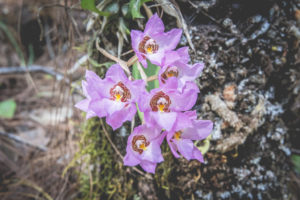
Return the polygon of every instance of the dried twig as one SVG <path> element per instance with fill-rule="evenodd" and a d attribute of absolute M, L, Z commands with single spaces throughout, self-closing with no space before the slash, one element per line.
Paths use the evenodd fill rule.
<path fill-rule="evenodd" d="M 39 186 L 35 183 L 29 180 L 24 180 L 26 179 L 22 180 L 17 184 L 28 186 L 26 187 L 30 187 L 34 189 L 38 192 L 43 195 L 45 199 L 49 200 L 53 200 L 53 198 L 46 192 L 45 192 L 43 188 Z"/>
<path fill-rule="evenodd" d="M 184 19 L 179 7 L 175 1 L 165 0 L 155 0 L 160 4 L 161 4 L 162 9 L 168 14 L 176 18 L 179 26 L 182 28 L 187 40 L 189 44 L 193 51 L 195 48 L 192 42 L 191 37 L 189 33 L 187 23 L 186 25 L 185 19 Z"/>
<path fill-rule="evenodd" d="M 208 14 L 195 4 L 189 0 L 188 3 L 189 1 L 190 5 L 197 9 L 197 11 L 201 12 L 201 14 L 205 15 L 207 17 L 212 21 L 223 28 L 222 24 L 213 17 L 212 16 Z"/>
<path fill-rule="evenodd" d="M 78 94 L 84 97 L 86 97 L 80 92 L 81 90 L 77 84 L 70 81 L 73 81 L 71 80 L 70 80 L 62 74 L 58 72 L 57 72 L 50 67 L 48 67 L 37 65 L 30 65 L 32 66 L 23 67 L 25 66 L 14 67 L 16 66 L 8 67 L 1 67 L 0 70 L 0 75 L 11 74 L 15 74 L 19 73 L 22 74 L 30 72 L 40 72 L 48 74 L 54 76 L 57 81 L 62 81 L 67 84 L 72 86 Z"/>
<path fill-rule="evenodd" d="M 20 137 L 16 135 L 15 134 L 2 132 L 0 130 L 0 136 L 4 136 L 10 139 L 11 140 L 15 141 L 15 142 L 19 143 L 28 147 L 34 148 L 36 149 L 44 152 L 47 151 L 47 148 L 39 146 L 37 146 L 27 142 L 27 141 L 24 140 Z"/>
<path fill-rule="evenodd" d="M 118 58 L 110 54 L 102 48 L 99 45 L 99 38 L 97 38 L 96 41 L 96 46 L 97 50 L 101 53 L 106 57 L 120 64 L 120 65 L 127 74 L 131 80 L 131 73 L 127 65 L 127 61 L 126 63 L 125 61 Z"/>
<path fill-rule="evenodd" d="M 249 135 L 255 131 L 259 126 L 259 122 L 265 112 L 264 101 L 263 97 L 260 98 L 259 102 L 251 113 L 251 120 L 246 123 L 241 120 L 236 113 L 230 110 L 227 106 L 225 102 L 220 98 L 220 94 L 216 93 L 215 94 L 207 95 L 205 101 L 211 105 L 211 109 L 216 112 L 219 116 L 231 126 L 235 128 L 235 132 L 228 137 L 223 139 L 221 143 L 217 144 L 214 149 L 218 151 L 223 153 L 227 152 L 244 143 Z"/>
<path fill-rule="evenodd" d="M 151 76 L 147 78 L 147 82 L 153 81 L 158 79 L 158 76 L 156 75 L 152 75 L 154 76 Z"/>
<path fill-rule="evenodd" d="M 138 58 L 135 54 L 134 56 L 130 58 L 127 62 L 127 65 L 128 67 L 134 64 L 138 59 Z"/>
<path fill-rule="evenodd" d="M 80 59 L 78 59 L 71 69 L 70 68 L 67 72 L 67 74 L 70 74 L 68 75 L 72 74 L 77 71 L 79 67 L 89 59 L 89 55 L 87 54 L 83 55 Z"/>
<path fill-rule="evenodd" d="M 44 31 L 42 23 L 40 16 L 41 11 L 46 8 L 57 7 L 63 8 L 68 11 L 71 10 L 83 11 L 84 10 L 80 8 L 76 8 L 72 6 L 73 7 L 68 7 L 64 5 L 58 4 L 48 4 L 44 5 L 38 8 L 37 16 L 37 20 L 41 31 L 40 36 L 40 40 L 42 40 L 44 35 Z"/>
<path fill-rule="evenodd" d="M 112 146 L 115 151 L 122 160 L 124 159 L 123 155 L 122 155 L 113 142 L 109 136 L 109 135 L 102 120 L 103 119 L 100 119 L 101 125 L 104 133 L 106 137 Z"/>
<path fill-rule="evenodd" d="M 148 18 L 152 18 L 151 17 L 153 14 L 150 8 L 144 3 L 143 6 L 144 9 Z"/>
<path fill-rule="evenodd" d="M 53 70 L 52 68 L 38 65 L 30 65 L 32 66 L 23 67 L 25 66 L 14 67 L 16 66 L 8 67 L 1 67 L 0 70 L 0 75 L 5 74 L 25 73 L 28 72 L 41 72 L 55 76 L 56 80 L 60 81 L 60 80 L 64 79 L 64 75 L 63 75 L 60 73 Z"/>
<path fill-rule="evenodd" d="M 147 80 L 147 76 L 142 67 L 140 63 L 138 61 L 137 63 L 137 68 L 140 73 L 142 79 L 146 82 Z"/>
<path fill-rule="evenodd" d="M 133 52 L 133 50 L 132 49 L 128 51 L 121 54 L 121 56 L 124 56 Z"/>

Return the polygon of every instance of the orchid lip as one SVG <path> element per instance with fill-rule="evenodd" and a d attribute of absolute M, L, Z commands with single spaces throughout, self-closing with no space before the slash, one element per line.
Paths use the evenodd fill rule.
<path fill-rule="evenodd" d="M 147 148 L 150 144 L 149 140 L 148 142 L 145 136 L 143 135 L 137 135 L 133 137 L 132 142 L 132 149 L 140 154 L 144 153 L 142 152 L 148 149 Z"/>
<path fill-rule="evenodd" d="M 123 102 L 127 102 L 130 98 L 131 100 L 131 94 L 128 88 L 120 81 L 121 82 L 119 82 L 113 86 L 110 90 L 111 99 L 118 102 L 120 101 Z"/>
<path fill-rule="evenodd" d="M 169 96 L 164 93 L 165 92 L 159 91 L 161 92 L 157 92 L 151 99 L 150 102 L 150 106 L 152 110 L 152 111 L 157 112 L 157 111 L 164 112 L 170 112 L 169 108 L 171 104 L 171 101 Z"/>
<path fill-rule="evenodd" d="M 175 66 L 170 66 L 172 67 L 167 67 L 167 68 L 161 75 L 161 77 L 164 84 L 166 82 L 164 81 L 171 77 L 178 77 L 179 75 L 179 71 L 177 67 Z"/>
<path fill-rule="evenodd" d="M 182 139 L 181 138 L 182 131 L 176 131 L 174 135 L 174 139 L 178 140 Z"/>
<path fill-rule="evenodd" d="M 159 46 L 156 42 L 155 40 L 148 36 L 145 36 L 141 42 L 139 44 L 139 48 L 138 46 L 139 52 L 146 54 L 153 54 L 157 52 L 159 48 Z"/>

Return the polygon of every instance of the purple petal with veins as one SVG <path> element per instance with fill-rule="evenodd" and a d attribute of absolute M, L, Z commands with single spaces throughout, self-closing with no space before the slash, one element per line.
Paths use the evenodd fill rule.
<path fill-rule="evenodd" d="M 149 127 L 146 125 L 140 125 L 134 129 L 134 130 L 128 138 L 127 146 L 126 150 L 126 154 L 124 158 L 124 165 L 130 166 L 134 166 L 139 164 L 144 170 L 150 173 L 155 173 L 156 164 L 163 161 L 163 157 L 162 156 L 160 147 L 162 139 L 166 135 L 160 133 L 160 129 L 153 127 Z"/>
<path fill-rule="evenodd" d="M 101 118 L 102 117 L 106 117 L 107 123 L 112 126 L 113 129 L 117 129 L 126 121 L 132 120 L 136 112 L 136 104 L 139 100 L 145 89 L 145 84 L 143 80 L 130 81 L 127 77 L 122 69 L 119 64 L 111 65 L 106 74 L 105 79 L 102 79 L 95 74 L 94 72 L 90 71 L 86 71 L 86 81 L 87 82 L 83 81 L 83 90 L 85 97 L 87 98 L 76 104 L 76 107 L 86 112 L 87 112 L 87 117 L 91 117 L 96 115 Z"/>
<path fill-rule="evenodd" d="M 145 28 L 144 32 L 133 30 L 131 32 L 131 41 L 132 47 L 138 58 L 139 62 L 141 62 L 146 69 L 147 67 L 147 59 L 152 63 L 162 67 L 163 61 L 165 56 L 165 52 L 175 49 L 180 40 L 182 33 L 182 29 L 173 29 L 168 32 L 164 33 L 164 25 L 162 21 L 155 13 L 148 21 Z M 181 53 L 185 52 L 182 49 Z"/>

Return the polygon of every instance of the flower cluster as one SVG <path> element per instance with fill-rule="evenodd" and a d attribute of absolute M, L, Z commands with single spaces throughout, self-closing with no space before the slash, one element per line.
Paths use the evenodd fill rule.
<path fill-rule="evenodd" d="M 197 120 L 196 111 L 189 111 L 195 104 L 198 96 L 199 90 L 194 81 L 200 74 L 204 66 L 202 62 L 192 65 L 188 64 L 190 60 L 187 46 L 175 50 L 183 32 L 179 29 L 173 29 L 168 32 L 164 32 L 164 25 L 160 18 L 155 14 L 149 20 L 146 25 L 144 32 L 133 30 L 131 32 L 132 47 L 140 63 L 147 69 L 147 60 L 161 68 L 158 74 L 159 87 L 147 92 L 145 88 L 146 84 L 144 80 L 129 80 L 119 64 L 112 65 L 108 70 L 104 79 L 99 78 L 93 71 L 86 71 L 86 81 L 82 82 L 83 91 L 86 98 L 75 105 L 76 107 L 86 112 L 88 118 L 96 116 L 101 118 L 106 116 L 106 121 L 114 130 L 118 128 L 126 121 L 132 120 L 137 111 L 136 105 L 138 105 L 140 111 L 144 113 L 144 123 L 134 129 L 128 139 L 126 153 L 124 160 L 124 165 L 131 166 L 140 165 L 146 172 L 155 173 L 156 165 L 164 160 L 161 151 L 160 146 L 165 138 L 173 154 L 177 158 L 181 155 L 188 160 L 193 159 L 203 162 L 203 157 L 199 149 L 195 147 L 193 141 L 205 139 L 210 133 L 213 127 L 213 123 L 208 120 Z"/>

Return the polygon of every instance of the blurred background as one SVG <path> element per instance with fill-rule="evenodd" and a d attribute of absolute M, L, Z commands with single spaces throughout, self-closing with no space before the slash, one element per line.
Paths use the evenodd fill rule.
<path fill-rule="evenodd" d="M 28 199 L 62 200 L 71 199 L 232 199 L 300 199 L 300 48 L 300 2 L 296 0 L 255 0 L 249 1 L 227 0 L 116 0 L 0 0 L 0 198 L 9 200 Z M 153 13 L 158 13 L 162 18 L 167 30 L 176 27 L 183 28 L 183 34 L 179 46 L 189 46 L 192 63 L 202 61 L 207 65 L 197 83 L 201 92 L 194 107 L 199 119 L 211 119 L 214 123 L 214 129 L 210 138 L 196 144 L 205 154 L 205 163 L 180 159 L 174 159 L 166 143 L 162 145 L 165 161 L 158 165 L 155 175 L 145 175 L 139 167 L 131 168 L 123 166 L 122 157 L 125 153 L 127 138 L 130 133 L 131 122 L 127 122 L 119 129 L 114 131 L 102 121 L 97 118 L 86 120 L 84 114 L 74 107 L 75 103 L 83 99 L 81 84 L 86 69 L 94 70 L 101 78 L 113 62 L 104 56 L 97 50 L 95 42 L 100 41 L 99 45 L 110 54 L 127 61 L 133 54 L 131 50 L 130 29 L 142 30 L 146 22 Z M 139 123 L 138 116 L 134 120 Z M 113 148 L 111 142 L 117 149 Z"/>

